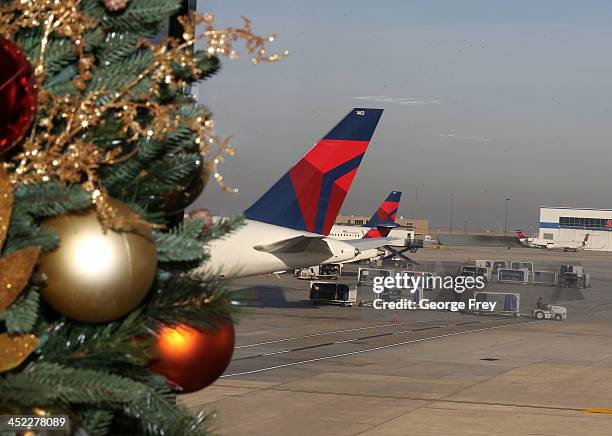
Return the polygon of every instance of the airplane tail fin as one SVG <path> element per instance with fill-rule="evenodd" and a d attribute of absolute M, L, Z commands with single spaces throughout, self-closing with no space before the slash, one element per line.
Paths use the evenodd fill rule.
<path fill-rule="evenodd" d="M 395 220 L 402 193 L 399 191 L 392 191 L 385 200 L 381 204 L 377 210 L 368 221 L 365 225 L 367 227 L 372 227 L 364 236 L 364 238 L 379 238 L 388 236 L 391 230 L 396 227 Z"/>
<path fill-rule="evenodd" d="M 244 212 L 245 218 L 294 229 L 327 235 L 334 223 L 382 114 L 383 109 L 354 108 L 322 139 L 311 149 L 274 185 L 259 199 Z"/>
<path fill-rule="evenodd" d="M 518 230 L 517 229 L 516 234 L 519 239 L 523 239 L 527 238 L 525 234 L 522 230 Z"/>
<path fill-rule="evenodd" d="M 377 210 L 365 225 L 365 226 L 370 227 L 375 227 L 381 224 L 390 223 L 394 223 L 399 205 L 402 193 L 399 191 L 392 191 L 388 196 L 385 201 L 383 201 Z"/>
<path fill-rule="evenodd" d="M 399 227 L 394 223 L 383 223 L 378 225 L 374 228 L 369 229 L 363 237 L 364 238 L 382 238 L 387 237 L 393 228 Z"/>

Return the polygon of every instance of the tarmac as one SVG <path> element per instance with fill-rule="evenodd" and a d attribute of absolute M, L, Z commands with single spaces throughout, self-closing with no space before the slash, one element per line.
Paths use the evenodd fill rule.
<path fill-rule="evenodd" d="M 288 274 L 242 279 L 234 283 L 236 297 L 246 305 L 237 328 L 237 342 L 233 358 L 223 376 L 210 386 L 198 392 L 179 396 L 179 401 L 195 413 L 201 411 L 215 415 L 213 430 L 220 435 L 485 435 L 612 435 L 612 253 L 592 252 L 567 253 L 523 248 L 467 247 L 446 247 L 440 250 L 429 247 L 411 255 L 421 270 L 451 272 L 476 259 L 534 261 L 536 269 L 557 270 L 561 264 L 581 264 L 591 276 L 591 288 L 583 289 L 548 286 L 505 284 L 488 284 L 485 291 L 521 293 L 519 317 L 422 310 L 375 310 L 371 307 L 313 306 L 308 299 L 309 281 L 301 281 Z M 529 314 L 539 296 L 549 302 L 568 308 L 567 321 L 535 321 Z M 357 266 L 349 266 L 340 282 L 355 283 Z"/>

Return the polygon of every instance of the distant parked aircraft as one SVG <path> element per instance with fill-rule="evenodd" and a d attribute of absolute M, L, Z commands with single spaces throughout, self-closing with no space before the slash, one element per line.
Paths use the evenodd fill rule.
<path fill-rule="evenodd" d="M 568 251 L 578 252 L 585 249 L 590 235 L 587 233 L 582 241 L 556 241 L 539 238 L 528 238 L 522 230 L 518 230 L 516 234 L 521 244 L 533 248 L 538 248 L 551 250 Z"/>

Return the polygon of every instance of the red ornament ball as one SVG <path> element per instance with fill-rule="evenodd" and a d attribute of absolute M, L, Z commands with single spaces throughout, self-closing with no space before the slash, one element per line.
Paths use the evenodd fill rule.
<path fill-rule="evenodd" d="M 36 84 L 33 74 L 32 67 L 19 47 L 12 42 L 0 36 L 0 155 L 20 142 L 30 127 L 36 111 Z"/>
<path fill-rule="evenodd" d="M 185 393 L 197 391 L 213 383 L 226 369 L 231 359 L 235 343 L 235 331 L 232 322 L 219 319 L 216 323 L 217 330 L 197 330 L 188 326 L 164 327 L 160 330 L 157 342 L 153 345 L 158 357 L 150 365 L 152 370 L 166 377 L 180 392 Z"/>

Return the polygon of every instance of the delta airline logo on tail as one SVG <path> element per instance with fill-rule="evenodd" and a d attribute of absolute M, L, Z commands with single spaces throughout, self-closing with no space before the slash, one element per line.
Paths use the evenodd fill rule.
<path fill-rule="evenodd" d="M 328 235 L 338 214 L 382 114 L 382 109 L 355 108 L 319 142 L 271 188 L 257 201 L 244 212 L 245 218 L 271 224 L 324 235 Z"/>
<path fill-rule="evenodd" d="M 382 203 L 374 214 L 365 225 L 365 227 L 372 227 L 364 236 L 364 238 L 376 238 L 387 237 L 392 229 L 392 228 L 396 227 L 395 220 L 399 206 L 401 197 L 401 191 L 392 191 L 388 196 L 386 200 Z"/>
<path fill-rule="evenodd" d="M 384 202 L 380 205 L 378 209 L 375 213 L 365 225 L 365 226 L 370 227 L 374 227 L 381 224 L 390 223 L 394 223 L 399 205 L 401 197 L 401 192 L 397 191 L 392 191 Z"/>

